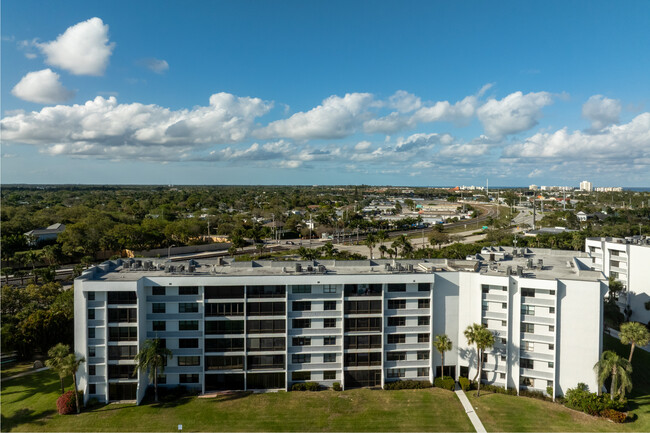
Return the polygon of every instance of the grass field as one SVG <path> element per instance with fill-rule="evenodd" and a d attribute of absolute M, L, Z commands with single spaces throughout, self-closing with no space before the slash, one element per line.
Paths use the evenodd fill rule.
<path fill-rule="evenodd" d="M 58 395 L 58 378 L 51 372 L 47 371 L 4 382 L 1 397 L 2 431 L 177 431 L 177 425 L 182 423 L 184 431 L 473 431 L 471 424 L 455 394 L 439 389 L 391 391 L 354 390 L 341 392 L 331 391 L 294 393 L 242 394 L 211 399 L 186 398 L 172 403 L 150 404 L 140 406 L 111 404 L 77 415 L 57 415 L 55 402 Z"/>
<path fill-rule="evenodd" d="M 32 370 L 33 368 L 33 362 L 14 362 L 3 365 L 0 371 L 0 375 L 4 378 Z"/>

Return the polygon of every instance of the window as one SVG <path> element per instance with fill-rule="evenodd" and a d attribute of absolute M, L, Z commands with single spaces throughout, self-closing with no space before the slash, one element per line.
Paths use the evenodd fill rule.
<path fill-rule="evenodd" d="M 431 290 L 431 284 L 429 283 L 418 283 L 418 291 L 422 292 L 425 291 L 427 292 Z"/>
<path fill-rule="evenodd" d="M 522 347 L 523 350 L 533 352 L 534 350 L 534 343 L 530 342 L 523 342 Z"/>
<path fill-rule="evenodd" d="M 137 308 L 108 308 L 108 323 L 133 323 L 137 322 Z"/>
<path fill-rule="evenodd" d="M 285 319 L 276 319 L 274 320 L 247 320 L 247 327 L 248 333 L 285 333 Z M 240 333 L 243 333 L 243 329 L 241 329 Z M 299 320 L 298 318 L 293 320 Z"/>
<path fill-rule="evenodd" d="M 552 362 L 548 362 L 548 368 L 554 368 L 554 363 Z"/>
<path fill-rule="evenodd" d="M 109 327 L 109 341 L 137 341 L 137 327 Z"/>
<path fill-rule="evenodd" d="M 324 320 L 324 328 L 335 328 L 336 326 L 336 319 L 334 318 L 327 318 L 325 319 Z"/>
<path fill-rule="evenodd" d="M 325 354 L 324 355 L 324 359 L 323 359 L 325 363 L 329 363 L 336 362 L 336 354 L 334 353 L 327 353 Z"/>
<path fill-rule="evenodd" d="M 247 314 L 250 316 L 269 316 L 280 315 L 284 316 L 286 307 L 284 302 L 249 302 L 247 305 Z"/>
<path fill-rule="evenodd" d="M 347 353 L 344 355 L 345 359 L 344 365 L 347 367 L 362 366 L 377 366 L 381 365 L 381 359 L 382 357 L 380 352 L 372 352 L 368 353 Z"/>
<path fill-rule="evenodd" d="M 613 279 L 618 279 L 620 275 L 619 274 L 619 273 L 614 271 L 610 271 L 610 277 L 615 278 Z"/>
<path fill-rule="evenodd" d="M 417 369 L 417 376 L 420 377 L 428 377 L 430 373 L 429 367 L 421 367 Z"/>
<path fill-rule="evenodd" d="M 344 308 L 345 314 L 365 314 L 382 313 L 382 305 L 381 300 L 362 300 L 360 301 L 345 301 Z"/>
<path fill-rule="evenodd" d="M 502 309 L 507 309 L 507 303 L 502 303 Z"/>
<path fill-rule="evenodd" d="M 549 328 L 549 332 L 553 332 L 555 331 L 555 327 L 554 325 L 550 325 Z"/>
<path fill-rule="evenodd" d="M 95 318 L 95 310 L 93 307 L 92 309 L 88 309 L 88 320 L 94 320 Z"/>
<path fill-rule="evenodd" d="M 310 311 L 311 309 L 311 302 L 309 301 L 296 301 L 292 302 L 292 310 L 295 311 Z"/>
<path fill-rule="evenodd" d="M 489 292 L 489 285 L 484 285 L 486 284 L 482 285 L 482 293 L 484 294 L 488 294 Z"/>
<path fill-rule="evenodd" d="M 96 384 L 89 384 L 89 394 L 96 394 Z"/>
<path fill-rule="evenodd" d="M 521 296 L 526 297 L 535 297 L 535 290 L 530 288 L 522 288 L 522 291 Z"/>
<path fill-rule="evenodd" d="M 556 291 L 554 290 L 550 290 L 549 293 L 550 295 L 554 296 L 556 293 Z"/>
<path fill-rule="evenodd" d="M 429 309 L 430 307 L 430 299 L 418 299 L 418 308 L 421 309 Z"/>
<path fill-rule="evenodd" d="M 486 300 L 482 301 L 482 311 L 484 312 L 489 310 L 489 306 L 488 301 L 484 301 Z"/>
<path fill-rule="evenodd" d="M 345 336 L 344 341 L 344 345 L 345 349 L 359 349 L 378 348 L 382 347 L 382 335 L 360 335 L 358 336 Z"/>
<path fill-rule="evenodd" d="M 152 321 L 153 331 L 165 331 L 166 329 L 166 322 L 164 321 Z"/>
<path fill-rule="evenodd" d="M 198 303 L 179 303 L 179 313 L 197 313 L 198 311 Z"/>
<path fill-rule="evenodd" d="M 293 381 L 306 380 L 306 381 L 311 380 L 311 372 L 309 371 L 298 371 L 296 372 L 292 372 L 292 379 Z"/>
<path fill-rule="evenodd" d="M 230 370 L 243 369 L 244 365 L 244 356 L 205 356 L 205 371 L 216 370 Z"/>
<path fill-rule="evenodd" d="M 504 362 L 506 361 L 506 357 L 505 355 L 501 355 L 500 358 L 501 361 Z"/>
<path fill-rule="evenodd" d="M 309 319 L 293 319 L 292 322 L 292 328 L 297 329 L 306 328 L 310 328 L 311 326 L 311 320 Z"/>
<path fill-rule="evenodd" d="M 198 356 L 177 356 L 178 366 L 199 366 L 200 364 L 200 357 Z"/>
<path fill-rule="evenodd" d="M 223 338 L 213 339 L 209 338 L 205 340 L 205 352 L 236 352 L 244 350 L 244 338 Z"/>
<path fill-rule="evenodd" d="M 247 365 L 248 369 L 285 369 L 285 359 L 284 355 L 253 355 L 247 357 Z M 249 388 L 250 386 L 250 375 L 249 378 Z"/>
<path fill-rule="evenodd" d="M 199 381 L 199 375 L 197 374 L 180 374 L 179 377 L 179 383 L 198 383 Z"/>
<path fill-rule="evenodd" d="M 387 338 L 387 344 L 400 344 L 405 343 L 405 334 L 389 334 Z"/>
<path fill-rule="evenodd" d="M 324 371 L 323 374 L 323 379 L 326 380 L 335 380 L 336 378 L 336 371 Z"/>
<path fill-rule="evenodd" d="M 406 290 L 406 284 L 404 283 L 391 283 L 387 284 L 387 291 L 390 292 L 405 292 Z"/>
<path fill-rule="evenodd" d="M 610 262 L 610 266 L 615 267 L 620 267 L 620 263 L 619 261 L 611 260 Z"/>
<path fill-rule="evenodd" d="M 521 368 L 529 369 L 533 369 L 534 367 L 534 361 L 530 359 L 521 359 L 521 360 L 520 364 Z"/>
<path fill-rule="evenodd" d="M 295 285 L 293 286 L 292 287 L 292 293 L 296 294 L 301 293 L 311 293 L 311 285 Z"/>
<path fill-rule="evenodd" d="M 96 355 L 96 347 L 92 346 L 89 346 L 88 349 L 88 356 L 91 357 L 95 357 Z"/>
<path fill-rule="evenodd" d="M 550 314 L 554 314 L 555 312 L 555 307 L 549 307 L 549 312 Z"/>
<path fill-rule="evenodd" d="M 329 311 L 336 310 L 336 301 L 324 301 L 324 305 L 323 303 L 324 309 L 325 311 Z"/>
<path fill-rule="evenodd" d="M 292 341 L 292 345 L 295 346 L 307 346 L 311 345 L 311 338 L 307 337 L 294 337 Z"/>
<path fill-rule="evenodd" d="M 164 374 L 160 375 L 160 373 L 157 377 L 157 383 L 160 384 L 165 384 L 167 383 L 166 379 L 166 375 Z"/>
<path fill-rule="evenodd" d="M 610 250 L 610 254 L 613 256 L 618 256 L 620 255 L 620 251 L 618 250 Z"/>
<path fill-rule="evenodd" d="M 398 378 L 405 377 L 405 369 L 388 369 L 387 372 L 387 377 L 390 378 Z"/>
<path fill-rule="evenodd" d="M 549 344 L 548 346 L 549 350 L 554 350 L 554 344 Z"/>
<path fill-rule="evenodd" d="M 87 300 L 90 301 L 94 301 L 95 299 L 95 292 L 87 292 Z"/>
<path fill-rule="evenodd" d="M 529 305 L 522 305 L 522 314 L 534 316 L 535 314 L 535 306 Z"/>
<path fill-rule="evenodd" d="M 152 289 L 152 295 L 155 296 L 165 296 L 166 292 L 165 287 L 159 286 L 153 286 Z"/>
<path fill-rule="evenodd" d="M 244 316 L 244 303 L 239 302 L 237 303 L 206 303 L 204 307 L 206 317 L 221 316 Z"/>
<path fill-rule="evenodd" d="M 138 351 L 137 346 L 133 345 L 121 345 L 117 346 L 108 346 L 108 360 L 128 360 L 133 359 L 136 355 Z"/>
<path fill-rule="evenodd" d="M 96 375 L 96 366 L 94 365 L 89 365 L 88 368 L 89 375 L 93 376 Z"/>
<path fill-rule="evenodd" d="M 198 295 L 198 287 L 196 286 L 183 286 L 179 287 L 179 295 Z"/>
<path fill-rule="evenodd" d="M 337 293 L 337 289 L 336 285 L 323 285 L 323 293 Z"/>
<path fill-rule="evenodd" d="M 382 318 L 378 317 L 373 317 L 369 318 L 345 318 L 345 331 L 348 332 L 379 331 L 383 330 L 382 329 Z"/>
<path fill-rule="evenodd" d="M 389 361 L 405 361 L 406 359 L 406 352 L 388 352 L 386 355 L 386 360 Z"/>
<path fill-rule="evenodd" d="M 419 316 L 418 319 L 418 326 L 429 326 L 430 324 L 430 317 L 428 316 Z"/>
<path fill-rule="evenodd" d="M 330 337 L 324 337 L 324 345 L 335 345 L 336 343 L 336 337 L 332 337 L 334 336 Z"/>
<path fill-rule="evenodd" d="M 534 324 L 527 323 L 523 323 L 525 324 L 522 324 L 522 332 L 530 333 L 534 333 Z"/>
<path fill-rule="evenodd" d="M 504 379 L 506 378 L 506 374 L 504 373 L 499 373 L 499 377 L 500 379 Z"/>
<path fill-rule="evenodd" d="M 108 379 L 129 379 L 133 378 L 132 373 L 133 375 L 134 367 L 133 365 L 108 365 Z"/>
<path fill-rule="evenodd" d="M 193 320 L 189 321 L 180 320 L 179 323 L 179 331 L 194 331 L 199 329 L 199 324 L 197 320 Z"/>
<path fill-rule="evenodd" d="M 245 290 L 244 286 L 206 286 L 204 289 L 204 293 L 205 299 L 243 299 Z"/>
<path fill-rule="evenodd" d="M 198 343 L 198 339 L 194 338 L 192 339 L 179 339 L 179 348 L 197 348 L 199 347 Z"/>
<path fill-rule="evenodd" d="M 430 358 L 430 352 L 428 351 L 418 351 L 417 354 L 417 360 L 429 360 Z"/>
<path fill-rule="evenodd" d="M 394 300 L 390 299 L 389 301 L 388 299 L 388 309 L 405 309 L 406 307 L 406 301 L 404 300 Z"/>
<path fill-rule="evenodd" d="M 93 327 L 89 328 L 88 329 L 88 338 L 93 339 L 95 338 L 95 328 Z"/>
<path fill-rule="evenodd" d="M 500 338 L 500 343 L 505 345 L 507 342 L 505 338 Z"/>
<path fill-rule="evenodd" d="M 507 322 L 505 321 L 501 321 L 501 326 L 505 327 L 507 326 Z"/>
<path fill-rule="evenodd" d="M 107 293 L 107 300 L 108 304 L 137 304 L 137 296 L 135 291 L 130 291 L 126 292 L 122 291 L 116 292 L 112 291 Z"/>
<path fill-rule="evenodd" d="M 405 317 L 401 316 L 403 317 L 389 317 L 387 326 L 391 326 L 395 327 L 400 326 L 405 326 Z"/>
<path fill-rule="evenodd" d="M 165 313 L 166 311 L 166 304 L 164 303 L 152 303 L 152 313 Z"/>
<path fill-rule="evenodd" d="M 292 363 L 296 364 L 305 363 L 310 363 L 311 361 L 311 354 L 292 354 Z"/>
<path fill-rule="evenodd" d="M 418 343 L 428 343 L 430 340 L 430 334 L 426 333 L 420 333 L 422 334 L 418 334 Z"/>
<path fill-rule="evenodd" d="M 284 337 L 265 337 L 263 338 L 249 338 L 247 341 L 247 347 L 249 351 L 270 351 L 285 350 L 285 341 Z"/>

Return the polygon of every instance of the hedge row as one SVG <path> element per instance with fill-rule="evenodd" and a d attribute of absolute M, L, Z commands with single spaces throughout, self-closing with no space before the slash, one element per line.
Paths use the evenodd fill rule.
<path fill-rule="evenodd" d="M 294 383 L 292 386 L 291 390 L 294 391 L 317 391 L 320 389 L 320 385 L 316 382 L 305 382 L 303 383 Z"/>
<path fill-rule="evenodd" d="M 448 376 L 444 376 L 444 379 L 443 377 L 439 377 L 435 378 L 434 383 L 435 387 L 437 387 L 449 390 L 449 391 L 453 391 L 455 387 L 455 383 L 454 379 Z"/>
<path fill-rule="evenodd" d="M 384 388 L 386 390 L 414 389 L 421 389 L 433 387 L 432 386 L 431 382 L 427 381 L 409 380 L 399 380 L 401 381 L 396 381 L 385 383 Z"/>

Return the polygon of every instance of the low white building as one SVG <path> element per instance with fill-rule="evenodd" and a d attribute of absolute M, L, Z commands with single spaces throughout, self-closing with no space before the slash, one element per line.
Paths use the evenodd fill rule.
<path fill-rule="evenodd" d="M 561 395 L 581 381 L 597 389 L 593 367 L 602 352 L 604 275 L 585 266 L 588 254 L 560 251 L 501 248 L 484 252 L 467 260 L 384 260 L 296 262 L 241 262 L 201 259 L 198 264 L 132 260 L 107 262 L 88 270 L 75 280 L 75 352 L 88 360 L 79 369 L 79 384 L 85 399 L 142 401 L 148 382 L 146 374 L 133 375 L 135 354 L 147 339 L 161 338 L 174 355 L 160 378 L 162 386 L 184 385 L 204 393 L 227 389 L 290 389 L 295 382 L 314 381 L 328 387 L 338 382 L 345 388 L 381 386 L 390 381 L 408 379 L 432 381 L 440 372 L 440 354 L 431 346 L 436 334 L 448 334 L 454 346 L 445 356 L 446 375 L 473 377 L 478 367 L 475 347 L 468 345 L 463 331 L 474 323 L 482 323 L 495 334 L 495 345 L 485 356 L 483 382 L 514 389 L 531 389 Z"/>

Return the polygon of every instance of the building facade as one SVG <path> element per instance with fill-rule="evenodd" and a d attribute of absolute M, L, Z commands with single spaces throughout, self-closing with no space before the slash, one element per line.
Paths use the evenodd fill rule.
<path fill-rule="evenodd" d="M 630 320 L 647 324 L 650 320 L 650 238 L 639 236 L 624 238 L 586 238 L 585 243 L 585 251 L 590 255 L 594 269 L 603 272 L 606 277 L 612 277 L 623 284 L 625 290 L 619 296 L 619 304 L 622 310 L 628 310 Z"/>
<path fill-rule="evenodd" d="M 483 382 L 516 389 L 533 389 L 560 395 L 581 381 L 596 389 L 593 366 L 602 351 L 602 299 L 607 289 L 601 272 L 593 272 L 574 257 L 555 257 L 563 272 L 552 272 L 555 265 L 541 264 L 532 250 L 502 251 L 460 261 L 434 260 L 409 261 L 231 262 L 222 261 L 180 263 L 132 260 L 108 262 L 89 270 L 75 281 L 75 351 L 86 358 L 79 371 L 79 385 L 86 397 L 102 401 L 141 400 L 148 385 L 147 374 L 134 373 L 134 356 L 146 339 L 160 338 L 174 354 L 159 381 L 162 386 L 184 385 L 203 393 L 225 390 L 251 390 L 290 389 L 295 382 L 315 381 L 327 387 L 338 381 L 344 388 L 379 387 L 390 381 L 409 379 L 432 381 L 440 372 L 440 354 L 431 347 L 436 334 L 447 334 L 453 342 L 453 350 L 445 354 L 445 375 L 473 377 L 477 369 L 476 349 L 468 345 L 462 331 L 474 323 L 482 323 L 495 334 L 495 344 L 482 361 L 484 366 Z"/>

